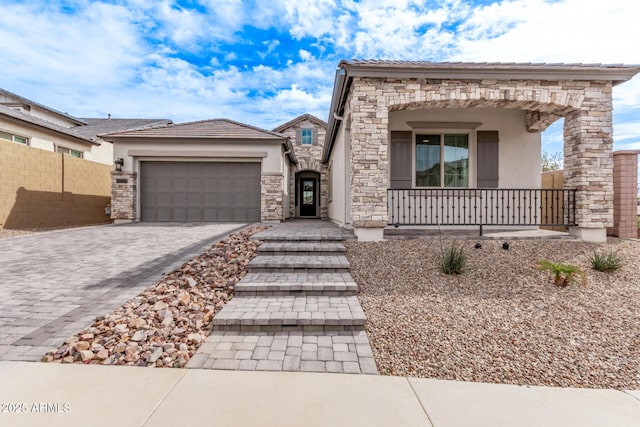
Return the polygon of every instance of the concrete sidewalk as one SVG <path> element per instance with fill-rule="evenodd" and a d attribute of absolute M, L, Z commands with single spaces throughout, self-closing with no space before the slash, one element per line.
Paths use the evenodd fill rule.
<path fill-rule="evenodd" d="M 568 389 L 488 384 L 394 377 L 333 374 L 253 372 L 46 364 L 28 362 L 0 362 L 0 426 L 73 426 L 80 425 L 103 426 L 368 426 L 428 426 L 443 427 L 466 426 L 640 426 L 640 391 L 627 392 L 608 390 Z"/>

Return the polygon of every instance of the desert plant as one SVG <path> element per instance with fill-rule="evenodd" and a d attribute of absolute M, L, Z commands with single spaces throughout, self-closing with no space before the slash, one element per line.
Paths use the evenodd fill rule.
<path fill-rule="evenodd" d="M 441 243 L 441 253 L 440 264 L 442 269 L 445 274 L 454 275 L 461 274 L 466 269 L 467 259 L 467 255 L 463 247 L 454 241 L 453 243 L 445 247 Z"/>
<path fill-rule="evenodd" d="M 619 254 L 615 251 L 611 251 L 600 252 L 594 251 L 594 254 L 589 258 L 592 268 L 598 271 L 605 272 L 611 272 L 619 269 L 622 265 L 622 260 Z"/>
<path fill-rule="evenodd" d="M 581 283 L 582 285 L 586 285 L 586 275 L 578 266 L 562 263 L 557 263 L 547 260 L 538 260 L 537 268 L 541 271 L 547 271 L 554 275 L 554 285 L 564 287 L 573 283 Z"/>

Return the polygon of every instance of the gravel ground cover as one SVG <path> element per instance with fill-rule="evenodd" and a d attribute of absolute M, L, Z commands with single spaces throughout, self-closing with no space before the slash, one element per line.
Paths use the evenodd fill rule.
<path fill-rule="evenodd" d="M 382 374 L 468 381 L 587 388 L 640 389 L 640 241 L 613 239 L 601 244 L 563 241 L 511 241 L 509 250 L 504 250 L 500 241 L 482 241 L 482 249 L 474 249 L 475 241 L 460 241 L 469 256 L 469 269 L 459 276 L 449 276 L 442 273 L 438 265 L 441 244 L 446 245 L 452 241 L 424 240 L 401 240 L 377 242 L 346 242 L 352 274 L 359 286 L 359 297 L 368 320 L 366 328 L 379 370 Z M 540 258 L 579 265 L 587 274 L 588 286 L 555 287 L 549 274 L 536 270 L 535 265 Z M 621 269 L 611 274 L 593 271 L 588 260 L 595 250 L 617 250 L 624 262 Z"/>
<path fill-rule="evenodd" d="M 98 317 L 92 325 L 66 340 L 62 346 L 47 353 L 41 361 L 50 362 L 167 367 L 184 367 L 206 338 L 213 318 L 233 296 L 235 284 L 246 275 L 248 262 L 254 257 L 259 242 L 250 240 L 249 236 L 267 228 L 263 226 L 254 226 L 231 235 L 184 264 L 136 297 L 107 315 Z"/>

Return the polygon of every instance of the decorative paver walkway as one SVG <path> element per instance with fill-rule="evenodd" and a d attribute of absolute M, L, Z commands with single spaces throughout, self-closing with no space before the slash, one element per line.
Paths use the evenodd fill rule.
<path fill-rule="evenodd" d="M 163 272 L 169 272 L 234 230 L 242 228 L 247 224 L 231 223 L 201 224 L 144 223 L 112 226 L 98 226 L 61 230 L 16 237 L 0 239 L 0 360 L 14 360 L 37 361 L 48 351 L 60 345 L 70 336 L 89 325 L 99 315 L 104 315 L 132 298 L 157 281 Z"/>
<path fill-rule="evenodd" d="M 212 333 L 189 362 L 188 368 L 239 370 L 293 371 L 378 374 L 369 342 L 364 329 L 366 319 L 356 295 L 357 286 L 349 272 L 349 263 L 345 256 L 342 241 L 353 236 L 348 230 L 341 229 L 331 223 L 319 220 L 286 222 L 257 234 L 252 238 L 265 241 L 258 249 L 258 255 L 249 264 L 249 272 L 235 287 L 236 296 L 214 317 Z"/>

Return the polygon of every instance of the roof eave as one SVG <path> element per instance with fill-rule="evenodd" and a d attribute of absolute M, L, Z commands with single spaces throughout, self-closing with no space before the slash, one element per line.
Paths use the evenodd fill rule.
<path fill-rule="evenodd" d="M 430 66 L 426 65 L 420 66 L 392 66 L 383 64 L 375 65 L 360 65 L 341 62 L 341 66 L 351 77 L 388 78 L 416 78 L 439 79 L 496 79 L 541 80 L 574 80 L 611 81 L 618 84 L 629 80 L 640 72 L 640 66 L 621 66 L 617 67 L 595 66 L 586 66 L 546 67 L 542 66 L 522 67 L 514 67 L 504 66 L 491 68 L 478 66 Z"/>
<path fill-rule="evenodd" d="M 116 142 L 113 140 L 124 140 L 149 141 L 169 141 L 186 140 L 192 142 L 245 142 L 250 141 L 261 142 L 282 143 L 287 138 L 283 137 L 232 137 L 215 137 L 174 135 L 172 136 L 148 135 L 127 135 L 103 134 L 98 136 L 109 142 Z"/>
<path fill-rule="evenodd" d="M 54 133 L 54 134 L 80 141 L 81 143 L 90 144 L 96 146 L 102 145 L 99 142 L 89 139 L 83 137 L 78 135 L 74 135 L 70 133 L 62 132 L 56 129 L 43 125 L 38 124 L 27 120 L 0 112 L 3 117 L 20 122 L 29 127 L 34 128 L 50 133 Z"/>
<path fill-rule="evenodd" d="M 335 136 L 339 128 L 339 121 L 336 117 L 339 113 L 341 106 L 343 105 L 346 92 L 347 71 L 344 68 L 340 67 L 336 71 L 336 75 L 334 81 L 334 86 L 330 108 L 325 141 L 326 142 L 324 146 L 321 158 L 321 163 L 325 164 L 329 162 L 329 158 L 332 151 L 335 140 Z"/>

